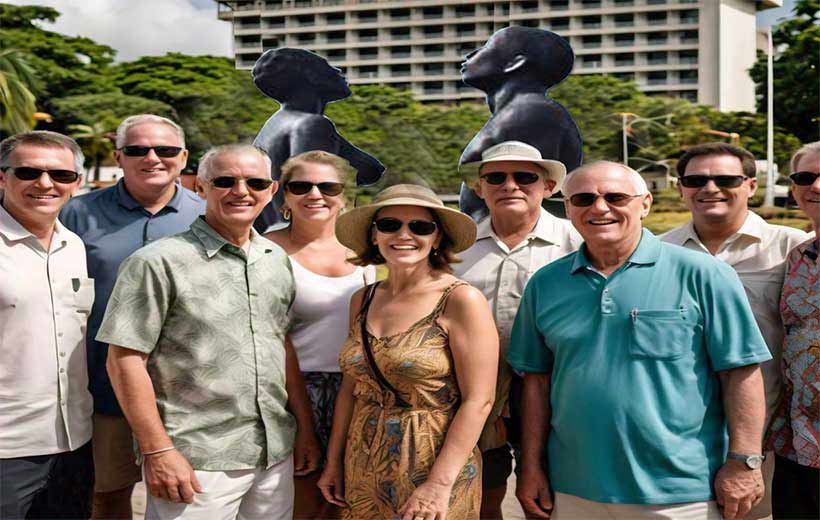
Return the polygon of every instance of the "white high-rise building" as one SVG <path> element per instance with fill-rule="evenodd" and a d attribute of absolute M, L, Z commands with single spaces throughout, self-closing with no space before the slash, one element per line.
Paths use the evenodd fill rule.
<path fill-rule="evenodd" d="M 484 94 L 460 82 L 460 67 L 465 54 L 484 43 L 495 31 L 512 24 L 547 29 L 568 38 L 577 56 L 573 74 L 609 74 L 634 80 L 645 93 L 679 96 L 726 111 L 755 109 L 754 85 L 747 72 L 756 60 L 756 11 L 782 5 L 782 0 L 531 0 L 509 1 L 475 0 L 236 0 L 219 2 L 218 16 L 233 23 L 236 67 L 249 69 L 265 49 L 287 46 L 313 50 L 343 70 L 351 84 L 380 84 L 410 89 L 422 101 L 454 101 L 481 98 Z"/>

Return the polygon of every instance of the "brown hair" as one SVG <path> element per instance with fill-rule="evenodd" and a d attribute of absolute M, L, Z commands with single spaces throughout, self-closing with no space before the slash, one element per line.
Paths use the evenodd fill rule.
<path fill-rule="evenodd" d="M 720 142 L 714 142 L 696 145 L 688 149 L 678 161 L 676 167 L 678 177 L 683 177 L 689 161 L 694 157 L 712 155 L 731 155 L 737 157 L 741 162 L 743 174 L 747 177 L 755 178 L 757 169 L 754 156 L 747 150 L 741 147 L 726 143 Z"/>
<path fill-rule="evenodd" d="M 442 271 L 449 274 L 454 273 L 450 264 L 462 262 L 453 251 L 453 242 L 447 234 L 434 210 L 427 208 L 431 214 L 441 235 L 441 240 L 438 248 L 431 251 L 428 258 L 431 267 L 435 270 Z M 378 248 L 371 240 L 370 229 L 378 215 L 378 211 L 372 219 L 371 224 L 367 229 L 368 237 L 367 241 L 368 245 L 365 251 L 360 255 L 349 260 L 350 263 L 360 266 L 375 265 L 383 265 L 385 261 Z"/>

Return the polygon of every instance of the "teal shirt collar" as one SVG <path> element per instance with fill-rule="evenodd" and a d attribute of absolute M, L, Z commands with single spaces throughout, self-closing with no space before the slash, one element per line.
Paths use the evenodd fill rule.
<path fill-rule="evenodd" d="M 191 230 L 194 235 L 202 244 L 209 258 L 214 257 L 222 248 L 227 246 L 238 254 L 244 256 L 244 251 L 240 248 L 229 242 L 213 229 L 205 220 L 204 216 L 200 216 L 191 224 Z M 270 253 L 273 247 L 265 247 L 264 240 L 255 229 L 251 228 L 249 256 L 248 254 L 247 264 L 252 264 L 264 254 Z"/>
<path fill-rule="evenodd" d="M 638 246 L 627 261 L 626 264 L 631 264 L 650 265 L 655 263 L 658 259 L 661 249 L 661 241 L 651 232 L 644 228 Z M 586 243 L 584 243 L 576 253 L 571 269 L 571 274 L 576 274 L 578 271 L 591 266 L 591 264 L 586 253 Z"/>

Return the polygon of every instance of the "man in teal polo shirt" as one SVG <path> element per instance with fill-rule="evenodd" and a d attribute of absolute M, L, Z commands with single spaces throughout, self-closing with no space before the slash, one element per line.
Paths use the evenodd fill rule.
<path fill-rule="evenodd" d="M 618 163 L 601 162 L 583 166 L 569 176 L 564 188 L 568 216 L 585 241 L 581 249 L 539 270 L 527 284 L 512 332 L 508 361 L 515 369 L 524 372 L 522 471 L 516 494 L 530 516 L 540 518 L 612 518 L 721 518 L 742 518 L 764 493 L 760 470 L 765 403 L 759 363 L 771 359 L 737 275 L 729 266 L 706 255 L 663 243 L 641 225 L 653 201 L 638 173 Z"/>

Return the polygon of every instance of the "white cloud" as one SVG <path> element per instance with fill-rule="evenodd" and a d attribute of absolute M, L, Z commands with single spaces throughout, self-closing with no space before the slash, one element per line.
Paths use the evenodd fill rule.
<path fill-rule="evenodd" d="M 9 3 L 19 5 L 42 5 L 52 7 L 60 11 L 61 15 L 54 24 L 44 24 L 42 28 L 72 36 L 83 36 L 117 49 L 117 61 L 130 61 L 145 55 L 163 55 L 169 52 L 178 52 L 195 55 L 233 56 L 231 23 L 217 19 L 216 1 L 206 8 L 198 8 L 195 4 L 204 5 L 200 0 L 4 0 Z"/>

